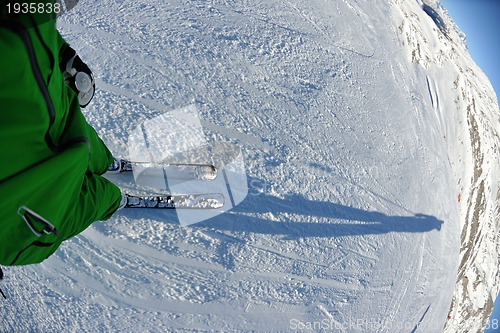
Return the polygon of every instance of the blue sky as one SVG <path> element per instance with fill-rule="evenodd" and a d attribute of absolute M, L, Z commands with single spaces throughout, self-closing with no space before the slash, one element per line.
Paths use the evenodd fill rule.
<path fill-rule="evenodd" d="M 453 19 L 459 27 L 467 36 L 467 44 L 470 52 L 474 60 L 479 66 L 485 72 L 493 86 L 497 95 L 497 100 L 500 95 L 500 4 L 500 0 L 441 0 L 442 5 L 446 8 Z M 500 320 L 500 297 L 498 297 L 495 306 L 494 312 L 489 321 L 495 319 Z M 487 333 L 500 332 L 500 329 L 492 329 L 485 331 Z"/>
<path fill-rule="evenodd" d="M 459 27 L 467 36 L 467 44 L 470 52 L 474 60 L 486 74 L 490 80 L 494 88 L 498 98 L 500 95 L 500 67 L 499 63 L 500 55 L 500 0 L 441 0 L 442 5 L 446 8 L 453 19 Z"/>
<path fill-rule="evenodd" d="M 500 322 L 500 297 L 497 297 L 497 299 L 495 303 L 495 306 L 494 311 L 490 318 L 490 326 L 493 326 L 488 329 L 484 331 L 486 332 L 484 333 L 496 333 L 500 332 L 500 326 L 499 328 Z M 496 322 L 493 320 L 497 320 Z"/>

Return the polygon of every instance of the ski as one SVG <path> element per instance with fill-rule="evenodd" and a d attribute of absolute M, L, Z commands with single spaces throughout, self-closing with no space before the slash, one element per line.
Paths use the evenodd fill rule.
<path fill-rule="evenodd" d="M 181 194 L 161 195 L 139 196 L 126 194 L 127 202 L 124 208 L 147 208 L 170 209 L 216 209 L 224 207 L 224 196 L 220 193 L 203 193 L 201 194 Z"/>
<path fill-rule="evenodd" d="M 213 164 L 183 163 L 162 163 L 144 162 L 130 161 L 123 159 L 115 159 L 115 161 L 108 171 L 115 173 L 129 172 L 133 171 L 134 164 L 146 168 L 163 168 L 165 171 L 168 177 L 178 179 L 195 179 L 209 181 L 215 180 L 217 176 L 217 169 Z"/>

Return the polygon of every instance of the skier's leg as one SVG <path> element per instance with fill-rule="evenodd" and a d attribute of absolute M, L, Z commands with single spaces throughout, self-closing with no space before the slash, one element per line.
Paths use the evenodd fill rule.
<path fill-rule="evenodd" d="M 88 170 L 89 172 L 94 174 L 101 175 L 105 173 L 113 162 L 113 157 L 111 153 L 104 143 L 100 138 L 94 129 L 94 128 L 88 125 L 88 132 L 87 137 L 90 142 L 90 156 Z"/>
<path fill-rule="evenodd" d="M 113 157 L 111 153 L 104 143 L 100 138 L 93 127 L 89 124 L 82 113 L 77 99 L 73 97 L 70 102 L 68 121 L 65 126 L 66 126 L 65 134 L 61 138 L 61 142 L 66 142 L 72 139 L 75 135 L 75 134 L 84 136 L 88 139 L 90 148 L 90 154 L 88 162 L 87 173 L 100 175 L 105 173 L 113 161 Z"/>
<path fill-rule="evenodd" d="M 91 224 L 96 221 L 101 221 L 109 219 L 112 215 L 119 207 L 122 199 L 122 195 L 120 189 L 104 177 L 92 174 L 87 174 L 85 178 L 80 195 L 79 201 L 73 213 L 71 221 L 72 225 L 67 227 L 72 228 L 72 237 L 86 229 Z"/>

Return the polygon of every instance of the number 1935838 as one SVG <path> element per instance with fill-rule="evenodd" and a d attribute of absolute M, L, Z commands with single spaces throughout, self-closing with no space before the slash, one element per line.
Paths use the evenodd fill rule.
<path fill-rule="evenodd" d="M 60 14 L 63 8 L 59 2 L 52 3 L 48 2 L 47 3 L 41 2 L 24 3 L 24 2 L 10 2 L 6 4 L 6 12 L 9 14 Z"/>

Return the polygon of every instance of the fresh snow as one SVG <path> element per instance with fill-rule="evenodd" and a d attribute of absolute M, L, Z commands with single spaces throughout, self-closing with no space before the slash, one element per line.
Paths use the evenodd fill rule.
<path fill-rule="evenodd" d="M 492 295 L 497 294 L 500 277 L 498 271 L 499 169 L 500 126 L 497 99 L 488 79 L 469 57 L 459 33 L 439 4 L 427 2 L 451 28 L 444 34 L 422 8 L 420 0 L 325 0 L 241 1 L 227 0 L 115 1 L 85 0 L 59 20 L 60 31 L 96 73 L 97 95 L 83 113 L 117 156 L 127 156 L 129 136 L 139 124 L 189 105 L 195 105 L 208 141 L 236 143 L 243 153 L 249 191 L 245 200 L 232 210 L 201 223 L 181 228 L 174 211 L 122 210 L 106 222 L 96 222 L 82 234 L 64 243 L 53 256 L 40 265 L 4 268 L 6 300 L 1 301 L 0 331 L 13 332 L 406 332 L 479 332 L 485 326 Z"/>

